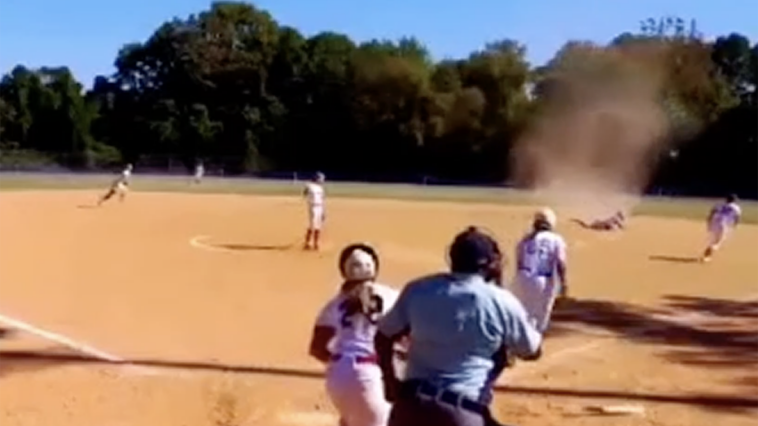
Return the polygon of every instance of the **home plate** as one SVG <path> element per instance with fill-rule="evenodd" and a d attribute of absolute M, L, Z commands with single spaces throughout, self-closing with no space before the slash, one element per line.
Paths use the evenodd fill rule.
<path fill-rule="evenodd" d="M 594 405 L 592 406 L 586 406 L 585 410 L 595 413 L 607 415 L 645 415 L 645 409 L 643 406 L 635 405 Z"/>
<path fill-rule="evenodd" d="M 312 426 L 327 425 L 331 426 L 338 423 L 339 419 L 336 415 L 328 413 L 316 411 L 309 412 L 290 412 L 280 413 L 278 420 L 284 424 L 295 425 Z"/>

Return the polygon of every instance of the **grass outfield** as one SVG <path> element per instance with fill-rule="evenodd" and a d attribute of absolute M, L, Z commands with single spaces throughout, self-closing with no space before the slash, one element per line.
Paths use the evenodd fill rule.
<path fill-rule="evenodd" d="M 503 188 L 439 186 L 428 186 L 405 184 L 381 184 L 328 182 L 329 196 L 342 197 L 399 199 L 425 201 L 453 201 L 512 204 L 539 203 L 539 198 L 529 192 Z M 302 190 L 302 182 L 283 180 L 272 180 L 237 178 L 205 178 L 201 185 L 190 185 L 190 177 L 136 175 L 133 179 L 132 188 L 137 191 L 181 192 L 194 193 L 229 193 L 271 195 L 299 195 Z M 113 179 L 113 175 L 37 174 L 0 174 L 0 190 L 71 189 L 81 189 L 106 188 Z M 634 210 L 634 215 L 644 215 L 685 218 L 703 220 L 715 201 L 711 199 L 647 197 Z M 743 209 L 743 223 L 758 223 L 758 202 L 741 202 Z"/>

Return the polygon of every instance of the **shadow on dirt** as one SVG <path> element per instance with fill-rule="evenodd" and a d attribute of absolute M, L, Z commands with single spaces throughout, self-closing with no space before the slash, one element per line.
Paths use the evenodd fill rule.
<path fill-rule="evenodd" d="M 323 379 L 324 374 L 320 371 L 289 368 L 263 367 L 248 365 L 234 365 L 215 363 L 141 359 L 136 359 L 121 363 L 106 361 L 76 354 L 64 354 L 51 351 L 29 351 L 8 350 L 0 352 L 0 369 L 7 372 L 15 372 L 58 365 L 95 363 L 106 365 L 122 365 L 158 368 L 248 374 L 269 375 L 311 379 Z M 637 392 L 588 389 L 524 386 L 496 386 L 495 391 L 506 393 L 549 396 L 580 399 L 585 398 L 634 401 L 642 401 L 665 404 L 677 404 L 697 406 L 710 409 L 737 412 L 758 408 L 758 398 L 754 398 L 739 396 L 698 394 L 684 395 L 671 395 Z"/>
<path fill-rule="evenodd" d="M 658 261 L 674 263 L 699 263 L 700 259 L 695 256 L 678 256 L 656 255 L 651 255 L 648 259 L 652 261 Z"/>
<path fill-rule="evenodd" d="M 739 301 L 689 296 L 668 295 L 664 297 L 664 304 L 660 309 L 600 300 L 566 300 L 557 305 L 551 320 L 551 327 L 555 325 L 557 335 L 569 333 L 578 330 L 602 331 L 618 338 L 646 344 L 661 345 L 665 347 L 661 356 L 671 362 L 695 366 L 701 368 L 714 368 L 731 369 L 745 380 L 738 380 L 738 385 L 749 386 L 751 394 L 758 394 L 757 378 L 758 364 L 758 301 Z"/>
<path fill-rule="evenodd" d="M 208 244 L 216 247 L 229 250 L 242 251 L 283 251 L 290 250 L 296 246 L 292 243 L 284 245 L 251 244 L 233 243 L 224 243 L 220 244 Z"/>

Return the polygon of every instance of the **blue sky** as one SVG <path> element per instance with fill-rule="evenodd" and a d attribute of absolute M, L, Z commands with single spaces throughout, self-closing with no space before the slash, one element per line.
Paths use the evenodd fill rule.
<path fill-rule="evenodd" d="M 736 31 L 749 36 L 753 42 L 758 41 L 758 4 L 753 0 L 521 0 L 384 0 L 380 1 L 354 0 L 266 0 L 254 2 L 257 6 L 269 11 L 279 23 L 295 27 L 309 36 L 323 30 L 343 32 L 358 40 L 377 38 L 395 39 L 405 35 L 414 35 L 426 44 L 436 58 L 462 57 L 491 40 L 510 38 L 526 43 L 530 62 L 537 64 L 545 63 L 566 40 L 577 39 L 607 42 L 620 32 L 637 30 L 641 19 L 671 15 L 697 20 L 700 31 L 709 37 Z M 0 71 L 4 73 L 19 63 L 32 67 L 68 65 L 85 86 L 90 86 L 95 75 L 112 73 L 115 56 L 119 48 L 127 42 L 144 41 L 162 22 L 176 16 L 183 17 L 207 8 L 211 2 L 196 0 L 130 0 L 119 2 L 103 0 L 2 0 L 0 7 Z"/>

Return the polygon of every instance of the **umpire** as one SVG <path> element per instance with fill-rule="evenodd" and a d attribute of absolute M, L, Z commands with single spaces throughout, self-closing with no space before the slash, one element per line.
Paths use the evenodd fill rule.
<path fill-rule="evenodd" d="M 501 287 L 503 258 L 497 243 L 493 238 L 474 227 L 470 227 L 455 237 L 449 251 L 451 272 L 424 277 L 407 284 L 393 308 L 380 321 L 375 343 L 383 378 L 387 401 L 394 402 L 388 426 L 482 426 L 499 424 L 492 418 L 489 408 L 495 379 L 507 367 L 510 354 L 526 360 L 534 360 L 540 357 L 542 336 L 528 321 L 525 310 L 513 295 Z M 410 339 L 405 378 L 400 382 L 393 367 L 393 343 L 406 336 Z"/>

